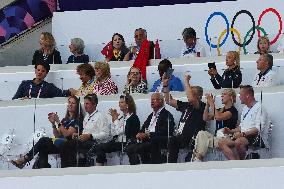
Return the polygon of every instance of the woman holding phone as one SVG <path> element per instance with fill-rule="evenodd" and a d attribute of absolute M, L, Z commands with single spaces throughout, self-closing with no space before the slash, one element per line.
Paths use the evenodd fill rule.
<path fill-rule="evenodd" d="M 240 70 L 240 56 L 238 52 L 234 51 L 229 51 L 226 56 L 226 62 L 227 68 L 224 72 L 222 76 L 221 77 L 217 71 L 216 66 L 209 67 L 208 73 L 211 77 L 211 82 L 213 85 L 215 89 L 228 88 L 238 88 L 242 81 L 242 74 Z"/>

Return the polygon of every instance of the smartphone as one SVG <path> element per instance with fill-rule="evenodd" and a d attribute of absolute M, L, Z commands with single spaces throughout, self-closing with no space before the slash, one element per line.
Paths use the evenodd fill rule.
<path fill-rule="evenodd" d="M 170 78 L 172 76 L 174 69 L 170 68 L 168 68 L 166 72 L 166 77 Z"/>
<path fill-rule="evenodd" d="M 212 63 L 208 63 L 208 67 L 209 69 L 213 68 L 216 69 L 216 65 L 215 62 L 210 62 Z"/>

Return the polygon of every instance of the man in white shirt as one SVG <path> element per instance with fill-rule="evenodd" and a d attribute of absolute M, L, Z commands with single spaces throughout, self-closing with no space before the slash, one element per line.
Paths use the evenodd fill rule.
<path fill-rule="evenodd" d="M 261 54 L 259 58 L 256 63 L 257 63 L 257 68 L 260 72 L 256 74 L 254 78 L 252 83 L 252 87 L 269 87 L 277 85 L 277 78 L 276 73 L 272 70 L 273 62 L 273 56 L 269 54 Z"/>
<path fill-rule="evenodd" d="M 190 27 L 189 28 L 185 28 L 182 33 L 183 38 L 185 45 L 185 46 L 182 51 L 181 56 L 182 57 L 205 57 L 205 48 L 201 45 L 199 43 L 196 37 L 196 33 L 194 29 Z"/>
<path fill-rule="evenodd" d="M 254 95 L 254 91 L 252 87 L 248 85 L 244 86 L 240 86 L 240 99 L 241 103 L 247 105 L 243 109 L 241 116 L 241 120 L 240 124 L 236 129 L 232 129 L 224 128 L 224 134 L 231 134 L 234 136 L 231 138 L 224 138 L 220 140 L 218 144 L 220 149 L 229 160 L 236 160 L 241 159 L 241 160 L 245 159 L 246 155 L 247 147 L 250 146 L 259 146 L 263 147 L 268 144 L 267 134 L 267 130 L 269 122 L 268 116 L 265 110 L 260 102 L 256 101 Z"/>
<path fill-rule="evenodd" d="M 78 135 L 77 133 L 72 136 L 73 140 L 67 141 L 64 145 L 62 154 L 64 153 L 63 157 L 68 157 L 68 160 L 60 160 L 63 161 L 67 161 L 66 164 L 69 168 L 70 167 L 76 166 L 76 159 L 77 161 L 76 155 L 78 151 L 81 156 L 78 166 L 86 166 L 87 162 L 87 154 L 94 153 L 97 144 L 107 142 L 110 138 L 110 128 L 107 117 L 101 113 L 97 109 L 98 99 L 96 94 L 89 94 L 84 97 L 84 107 L 87 114 L 86 115 L 83 122 L 83 129 L 82 134 Z"/>

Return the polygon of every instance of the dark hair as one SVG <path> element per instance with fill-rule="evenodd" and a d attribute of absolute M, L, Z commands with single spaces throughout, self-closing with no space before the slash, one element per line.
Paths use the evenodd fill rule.
<path fill-rule="evenodd" d="M 160 62 L 158 66 L 163 65 L 165 65 L 166 68 L 172 68 L 172 64 L 168 59 L 164 59 L 161 61 Z"/>
<path fill-rule="evenodd" d="M 84 115 L 82 109 L 82 107 L 80 103 L 80 99 L 78 97 L 74 96 L 71 96 L 67 99 L 69 100 L 71 98 L 75 99 L 76 103 L 76 108 L 77 106 L 74 119 L 77 121 L 78 121 L 79 124 L 82 124 L 83 119 Z M 65 120 L 69 118 L 70 115 L 69 114 L 68 108 L 65 115 L 65 119 L 64 117 Z"/>
<path fill-rule="evenodd" d="M 268 63 L 269 68 L 271 69 L 273 66 L 273 56 L 270 54 L 264 54 L 260 55 L 263 56 Z"/>
<path fill-rule="evenodd" d="M 121 95 L 120 98 L 120 99 L 124 99 L 126 103 L 128 106 L 128 110 L 131 114 L 132 113 L 136 114 L 136 107 L 135 102 L 132 96 L 127 93 L 125 95 Z"/>
<path fill-rule="evenodd" d="M 254 96 L 254 90 L 252 86 L 250 85 L 240 85 L 240 89 L 242 89 L 246 91 L 246 93 L 250 95 L 250 96 Z"/>
<path fill-rule="evenodd" d="M 50 65 L 47 63 L 41 62 L 37 62 L 34 67 L 36 70 L 37 68 L 37 66 L 40 65 L 44 67 L 47 73 L 50 71 Z"/>
<path fill-rule="evenodd" d="M 125 41 L 123 36 L 122 35 L 118 33 L 114 33 L 112 37 L 112 44 L 114 39 L 114 38 L 116 35 L 120 37 L 122 41 L 122 45 L 121 48 L 127 47 L 125 45 Z"/>
<path fill-rule="evenodd" d="M 94 68 L 91 64 L 87 63 L 82 64 L 78 65 L 76 69 L 77 73 L 82 72 L 91 77 L 92 79 L 95 75 L 95 71 Z"/>
<path fill-rule="evenodd" d="M 90 101 L 93 105 L 97 105 L 98 103 L 98 99 L 96 94 L 89 94 L 85 96 L 84 99 L 86 99 Z"/>
<path fill-rule="evenodd" d="M 134 35 L 135 33 L 135 32 L 139 31 L 143 31 L 146 36 L 147 36 L 147 32 L 146 29 L 140 28 L 136 28 L 138 29 L 135 29 Z"/>
<path fill-rule="evenodd" d="M 192 38 L 196 38 L 196 32 L 193 28 L 189 27 L 190 28 L 185 28 L 182 33 L 183 38 L 185 39 Z"/>

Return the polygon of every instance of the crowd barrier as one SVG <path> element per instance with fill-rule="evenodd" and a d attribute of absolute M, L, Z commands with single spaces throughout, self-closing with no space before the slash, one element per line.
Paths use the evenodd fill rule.
<path fill-rule="evenodd" d="M 229 185 L 231 189 L 246 188 L 255 188 L 259 189 L 276 188 L 282 188 L 284 183 L 283 178 L 284 164 L 283 159 L 270 159 L 268 160 L 234 161 L 216 162 L 209 162 L 205 163 L 199 162 L 176 164 L 147 165 L 99 167 L 77 168 L 53 169 L 2 171 L 0 173 L 0 184 L 2 188 L 24 189 L 49 188 L 62 188 L 75 189 L 86 186 L 95 186 L 99 188 L 110 189 L 124 189 L 133 188 L 140 189 L 161 188 L 165 189 L 180 188 L 188 188 L 189 186 L 193 188 L 210 188 L 227 189 Z"/>
<path fill-rule="evenodd" d="M 210 77 L 207 72 L 208 68 L 207 62 L 215 61 L 219 73 L 222 75 L 223 71 L 226 67 L 225 62 L 225 57 L 207 57 L 205 58 L 185 58 L 171 59 L 174 70 L 175 68 L 174 75 L 179 76 L 183 83 L 183 77 L 186 72 L 192 76 L 191 83 L 194 85 L 199 85 L 209 90 L 214 88 L 213 87 L 210 81 Z M 0 68 L 0 100 L 8 100 L 12 98 L 16 92 L 17 89 L 22 80 L 29 80 L 34 78 L 34 70 L 33 66 L 13 67 L 6 67 Z M 46 79 L 46 81 L 54 83 L 59 89 L 79 88 L 81 81 L 76 73 L 76 66 L 79 64 L 69 64 L 65 65 L 52 65 L 49 73 Z M 118 87 L 120 93 L 123 91 L 129 69 L 133 62 L 110 62 L 112 79 L 114 80 Z M 256 65 L 256 61 L 259 55 L 242 56 L 241 68 L 243 79 L 242 84 L 251 84 L 254 76 L 257 72 Z M 157 70 L 157 66 L 160 60 L 151 60 L 150 66 L 147 67 L 147 72 L 148 88 L 150 90 L 156 80 L 160 78 Z M 274 63 L 274 69 L 279 77 L 278 80 L 278 84 L 284 84 L 284 77 L 282 73 L 284 69 L 283 63 L 284 63 L 284 54 L 275 54 Z"/>
<path fill-rule="evenodd" d="M 1 133 L 0 137 L 6 136 L 9 131 L 13 131 L 14 139 L 11 149 L 5 153 L 14 156 L 15 155 L 26 152 L 30 146 L 28 148 L 28 143 L 30 142 L 34 132 L 34 128 L 37 131 L 44 129 L 47 136 L 52 136 L 52 128 L 47 118 L 47 114 L 50 112 L 58 112 L 60 119 L 65 115 L 67 98 L 55 98 L 53 99 L 33 99 L 27 100 L 5 101 L 0 102 L 0 112 L 2 119 Z M 284 134 L 281 127 L 284 120 L 281 109 L 280 102 L 284 101 L 284 87 L 280 86 L 281 87 L 276 87 L 263 89 L 263 105 L 266 109 L 275 127 L 272 133 L 272 158 L 284 158 L 284 145 L 282 141 Z M 150 104 L 150 94 L 142 95 L 141 93 L 134 96 L 137 108 L 137 111 L 141 124 L 144 122 L 151 111 Z M 114 95 L 110 96 L 99 96 L 98 110 L 106 114 L 107 114 L 109 108 L 115 108 L 119 109 L 118 106 L 119 95 Z M 181 114 L 173 108 L 166 105 L 166 107 L 173 115 L 177 126 Z M 173 94 L 174 98 L 184 101 L 188 101 L 184 93 L 177 92 Z M 217 107 L 221 107 L 220 90 L 214 93 L 216 96 Z M 239 118 L 240 116 L 243 105 L 240 104 L 239 98 L 237 98 L 236 106 L 239 111 Z M 260 89 L 256 89 L 256 99 L 260 101 Z M 214 122 L 209 122 L 209 130 L 214 131 Z M 108 115 L 109 120 L 111 120 L 110 116 Z"/>

